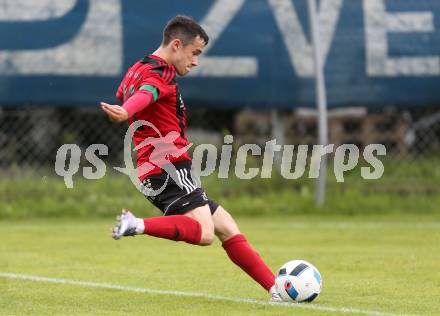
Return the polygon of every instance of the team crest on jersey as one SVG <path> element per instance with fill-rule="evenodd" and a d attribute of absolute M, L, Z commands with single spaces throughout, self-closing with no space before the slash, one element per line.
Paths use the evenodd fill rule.
<path fill-rule="evenodd" d="M 181 109 L 185 109 L 185 107 L 182 96 L 178 90 L 177 91 L 177 97 L 178 107 Z"/>

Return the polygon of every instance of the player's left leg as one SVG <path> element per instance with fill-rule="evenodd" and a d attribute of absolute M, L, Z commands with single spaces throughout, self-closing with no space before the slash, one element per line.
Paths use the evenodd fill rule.
<path fill-rule="evenodd" d="M 250 276 L 266 290 L 270 291 L 274 284 L 275 277 L 270 269 L 255 250 L 250 245 L 244 235 L 240 233 L 238 226 L 230 214 L 223 208 L 219 206 L 213 215 L 213 219 L 216 236 L 220 239 L 222 245 L 230 259 Z"/>
<path fill-rule="evenodd" d="M 117 217 L 117 222 L 112 231 L 112 237 L 117 240 L 124 236 L 133 236 L 141 234 L 177 241 L 183 241 L 191 244 L 200 245 L 210 245 L 214 238 L 214 226 L 212 220 L 211 212 L 207 204 L 189 211 L 183 215 L 157 216 L 159 217 L 139 218 L 135 217 L 130 211 L 124 209 L 121 215 Z"/>
<path fill-rule="evenodd" d="M 183 241 L 191 244 L 200 245 L 210 245 L 214 238 L 214 227 L 211 214 L 217 208 L 217 204 L 213 201 L 209 200 L 205 192 L 194 183 L 191 174 L 191 161 L 182 161 L 174 164 L 175 174 L 175 178 L 166 172 L 151 175 L 145 178 L 142 184 L 142 191 L 150 202 L 163 212 L 164 216 L 160 216 L 145 218 L 137 218 L 130 212 L 126 210 L 118 217 L 116 225 L 113 230 L 112 235 L 113 239 L 119 239 L 123 236 L 141 234 L 177 241 Z M 159 194 L 149 194 L 155 191 Z"/>

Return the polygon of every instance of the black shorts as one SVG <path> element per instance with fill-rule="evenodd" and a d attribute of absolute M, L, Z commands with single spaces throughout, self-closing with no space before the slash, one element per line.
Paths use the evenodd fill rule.
<path fill-rule="evenodd" d="M 191 161 L 182 161 L 174 164 L 175 170 L 173 173 L 174 177 L 165 172 L 149 176 L 142 181 L 142 192 L 150 202 L 162 211 L 166 215 L 171 215 L 184 214 L 191 210 L 208 204 L 212 215 L 215 212 L 219 205 L 207 196 L 203 189 L 197 186 L 191 175 Z"/>

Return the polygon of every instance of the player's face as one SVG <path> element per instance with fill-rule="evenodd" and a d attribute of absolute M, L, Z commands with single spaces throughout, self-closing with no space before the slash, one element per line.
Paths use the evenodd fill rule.
<path fill-rule="evenodd" d="M 176 72 L 181 76 L 183 76 L 190 72 L 192 68 L 198 65 L 198 60 L 200 55 L 203 51 L 205 44 L 204 40 L 197 36 L 192 43 L 185 46 L 181 44 L 176 50 L 176 56 L 175 60 L 173 64 L 176 68 Z"/>

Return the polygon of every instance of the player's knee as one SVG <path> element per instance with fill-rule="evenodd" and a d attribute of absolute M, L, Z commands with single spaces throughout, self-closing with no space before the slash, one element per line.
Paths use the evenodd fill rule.
<path fill-rule="evenodd" d="M 222 242 L 240 233 L 238 226 L 235 221 L 229 213 L 222 208 L 220 208 L 214 215 L 215 233 Z"/>
<path fill-rule="evenodd" d="M 191 217 L 199 223 L 201 227 L 201 238 L 198 244 L 203 246 L 212 244 L 215 236 L 214 231 L 214 225 L 210 211 L 208 205 L 195 209 L 185 214 L 187 216 Z"/>
<path fill-rule="evenodd" d="M 201 238 L 200 245 L 205 246 L 211 245 L 213 243 L 215 234 L 213 229 L 209 230 L 202 230 L 202 234 Z"/>
<path fill-rule="evenodd" d="M 226 225 L 221 227 L 221 229 L 216 230 L 215 233 L 220 240 L 222 242 L 236 235 L 240 234 L 240 232 L 238 228 L 235 224 L 230 224 L 232 225 Z"/>
<path fill-rule="evenodd" d="M 202 228 L 201 240 L 200 245 L 211 245 L 213 242 L 215 237 L 214 230 L 214 223 L 210 220 L 211 221 L 206 221 L 203 223 L 201 228 Z"/>

